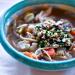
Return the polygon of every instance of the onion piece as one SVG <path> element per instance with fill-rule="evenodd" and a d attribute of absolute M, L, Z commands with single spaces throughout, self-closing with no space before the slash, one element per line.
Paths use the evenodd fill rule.
<path fill-rule="evenodd" d="M 43 50 L 44 53 L 48 56 L 50 61 L 52 61 L 51 57 L 46 50 Z"/>
<path fill-rule="evenodd" d="M 38 43 L 35 43 L 33 42 L 30 48 L 33 50 L 31 51 L 35 51 L 37 48 Z"/>
<path fill-rule="evenodd" d="M 30 41 L 37 42 L 37 40 L 29 38 L 26 38 L 21 35 L 20 34 L 20 38 L 24 40 Z"/>
<path fill-rule="evenodd" d="M 38 48 L 35 52 L 36 55 L 38 55 L 42 54 L 42 51 L 40 51 L 44 48 Z"/>
<path fill-rule="evenodd" d="M 56 22 L 51 18 L 47 17 L 43 23 L 43 26 L 48 28 L 54 25 L 56 25 Z"/>
<path fill-rule="evenodd" d="M 72 58 L 72 55 L 68 52 L 64 51 L 64 53 L 67 58 L 68 59 Z"/>
<path fill-rule="evenodd" d="M 75 47 L 75 40 L 71 45 L 69 49 L 69 51 L 72 50 L 73 47 Z"/>
<path fill-rule="evenodd" d="M 13 47 L 20 51 L 20 50 L 15 41 L 15 39 L 14 41 L 12 37 L 10 33 L 7 37 L 7 40 L 11 43 Z"/>
<path fill-rule="evenodd" d="M 45 11 L 42 11 L 36 15 L 35 20 L 38 21 L 38 20 L 41 21 L 42 17 L 45 17 L 43 16 L 44 12 Z"/>
<path fill-rule="evenodd" d="M 29 24 L 28 29 L 27 27 L 27 32 L 33 33 L 35 29 L 35 24 Z"/>
<path fill-rule="evenodd" d="M 20 25 L 16 28 L 26 27 L 29 25 L 27 24 L 23 24 L 21 25 Z"/>
<path fill-rule="evenodd" d="M 45 12 L 44 16 L 45 14 L 45 16 L 49 16 L 52 12 L 53 7 L 49 7 Z"/>
<path fill-rule="evenodd" d="M 26 50 L 30 49 L 30 44 L 26 43 L 23 41 L 19 41 L 17 44 L 17 46 L 21 49 L 26 49 Z"/>
<path fill-rule="evenodd" d="M 32 22 L 30 21 L 34 20 L 35 17 L 33 16 L 35 16 L 34 13 L 29 12 L 29 13 L 26 14 L 24 18 L 26 22 Z"/>

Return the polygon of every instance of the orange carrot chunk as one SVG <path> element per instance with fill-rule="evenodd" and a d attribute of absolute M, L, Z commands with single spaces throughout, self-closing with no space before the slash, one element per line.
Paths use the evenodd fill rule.
<path fill-rule="evenodd" d="M 32 58 L 32 53 L 30 52 L 23 52 L 25 55 L 31 58 Z"/>
<path fill-rule="evenodd" d="M 72 30 L 70 31 L 71 35 L 75 35 L 75 30 Z"/>

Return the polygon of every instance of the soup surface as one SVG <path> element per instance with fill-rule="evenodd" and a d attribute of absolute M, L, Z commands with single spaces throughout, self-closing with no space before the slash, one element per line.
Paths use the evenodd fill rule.
<path fill-rule="evenodd" d="M 75 37 L 74 39 L 75 34 L 75 30 L 74 25 L 75 25 L 74 21 L 75 21 L 74 13 L 70 11 L 66 10 L 53 6 L 51 6 L 47 4 L 41 4 L 43 5 L 30 6 L 25 8 L 23 12 L 19 15 L 14 17 L 13 21 L 10 24 L 8 28 L 7 37 L 8 40 L 13 47 L 17 50 L 21 52 L 25 55 L 31 58 L 42 61 L 52 61 L 65 60 L 70 59 L 75 57 Z"/>

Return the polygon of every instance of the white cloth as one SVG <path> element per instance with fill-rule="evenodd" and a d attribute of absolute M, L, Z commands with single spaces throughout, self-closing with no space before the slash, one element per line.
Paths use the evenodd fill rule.
<path fill-rule="evenodd" d="M 49 71 L 47 72 L 48 71 L 43 71 L 32 69 L 25 65 L 19 62 L 12 57 L 5 51 L 1 45 L 0 43 L 0 75 L 75 75 L 75 68 L 73 68 L 63 71 Z M 19 0 L 13 0 L 9 1 L 9 0 L 4 1 L 6 0 L 1 0 L 0 3 L 0 17 L 6 10 L 6 9 L 10 8 L 8 7 L 11 6 L 18 1 L 21 1 Z M 7 7 L 8 8 L 6 8 L 6 7 Z"/>
<path fill-rule="evenodd" d="M 0 43 L 0 75 L 30 75 L 30 68 L 19 62 L 13 58 L 5 51 L 1 45 Z M 0 20 L 1 18 L 1 17 L 8 8 L 9 8 L 17 2 L 22 1 L 20 0 L 16 1 L 18 0 L 10 0 L 12 1 L 4 0 L 0 0 Z"/>

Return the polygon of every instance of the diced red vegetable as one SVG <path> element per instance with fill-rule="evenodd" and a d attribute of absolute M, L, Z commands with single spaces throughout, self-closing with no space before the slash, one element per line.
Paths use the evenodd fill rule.
<path fill-rule="evenodd" d="M 47 48 L 43 48 L 48 51 L 48 50 L 52 49 L 49 47 L 45 47 Z"/>
<path fill-rule="evenodd" d="M 55 49 L 53 48 L 48 47 L 44 49 L 47 50 L 48 54 L 51 56 L 55 56 L 56 52 L 55 54 Z"/>
<path fill-rule="evenodd" d="M 75 30 L 71 30 L 73 31 L 70 31 L 71 35 L 75 35 Z"/>

